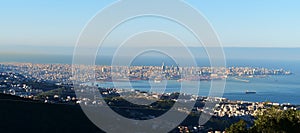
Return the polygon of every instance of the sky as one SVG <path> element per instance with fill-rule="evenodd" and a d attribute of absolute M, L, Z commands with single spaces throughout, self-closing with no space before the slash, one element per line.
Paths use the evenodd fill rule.
<path fill-rule="evenodd" d="M 298 0 L 222 0 L 187 0 L 185 1 L 201 12 L 214 28 L 221 42 L 224 47 L 300 47 L 300 1 Z M 63 0 L 1 0 L 0 5 L 0 47 L 2 52 L 10 46 L 33 47 L 74 47 L 82 29 L 97 12 L 116 1 L 114 0 L 91 0 L 87 1 Z"/>

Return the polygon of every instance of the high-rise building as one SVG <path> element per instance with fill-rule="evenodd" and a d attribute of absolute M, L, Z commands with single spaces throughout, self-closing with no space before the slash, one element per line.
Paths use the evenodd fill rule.
<path fill-rule="evenodd" d="M 165 63 L 163 61 L 162 66 L 162 71 L 164 72 L 166 69 Z"/>

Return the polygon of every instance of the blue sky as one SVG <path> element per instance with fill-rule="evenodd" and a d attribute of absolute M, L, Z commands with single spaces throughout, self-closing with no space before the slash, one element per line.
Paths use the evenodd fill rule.
<path fill-rule="evenodd" d="M 236 0 L 187 0 L 187 2 L 200 11 L 209 21 L 219 36 L 223 46 L 228 47 L 300 47 L 300 0 L 250 0 L 246 1 Z M 70 47 L 74 46 L 81 31 L 85 24 L 100 10 L 115 0 L 91 0 L 87 1 L 63 0 L 2 0 L 0 6 L 0 46 L 18 45 L 27 46 L 55 46 Z"/>

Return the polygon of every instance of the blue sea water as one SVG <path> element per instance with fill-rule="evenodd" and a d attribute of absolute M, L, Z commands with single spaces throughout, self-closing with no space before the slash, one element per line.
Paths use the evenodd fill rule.
<path fill-rule="evenodd" d="M 269 101 L 283 103 L 289 103 L 296 104 L 300 105 L 300 63 L 299 59 L 291 59 L 292 55 L 299 56 L 298 52 L 299 48 L 292 53 L 291 52 L 289 57 L 284 57 L 284 55 L 289 53 L 289 52 L 285 52 L 285 54 L 277 55 L 275 56 L 283 56 L 279 59 L 269 58 L 265 57 L 252 59 L 253 58 L 244 59 L 234 58 L 226 59 L 228 67 L 234 66 L 238 66 L 242 67 L 246 66 L 255 67 L 263 67 L 271 69 L 274 68 L 282 68 L 286 70 L 290 70 L 294 74 L 285 76 L 269 76 L 265 78 L 249 78 L 250 82 L 249 83 L 233 80 L 235 79 L 227 79 L 226 85 L 223 97 L 227 98 L 231 100 L 241 100 L 259 102 L 265 101 Z M 20 62 L 43 63 L 53 63 L 72 64 L 72 56 L 65 55 L 61 56 L 57 55 L 47 56 L 33 56 L 29 55 L 25 56 L 21 56 L 17 55 L 13 56 L 3 56 L 3 54 L 0 58 L 0 62 Z M 163 60 L 168 66 L 175 63 L 171 60 L 166 58 L 152 57 L 146 57 L 148 58 L 138 59 L 133 62 L 133 65 L 155 65 L 160 66 Z M 150 86 L 148 82 L 144 81 L 140 81 L 138 82 L 132 82 L 132 86 L 136 89 L 148 91 L 150 90 Z M 209 81 L 201 82 L 199 95 L 204 96 L 208 94 L 210 87 L 211 83 Z M 166 92 L 171 92 L 178 91 L 180 87 L 180 83 L 173 81 L 168 81 L 167 89 Z M 104 57 L 97 60 L 96 63 L 99 65 L 108 65 L 112 62 L 110 57 Z M 209 66 L 209 62 L 204 59 L 197 59 L 199 66 Z M 252 90 L 258 93 L 249 95 L 245 94 L 245 90 Z M 108 83 L 100 84 L 105 87 L 112 87 L 113 84 L 108 82 Z M 255 50 L 252 50 L 247 54 L 254 53 Z M 131 88 L 128 86 L 122 86 L 125 88 Z M 227 57 L 231 55 L 227 53 Z M 247 52 L 245 49 L 243 53 Z M 219 80 L 214 82 L 220 82 Z"/>
<path fill-rule="evenodd" d="M 226 85 L 225 86 L 224 93 L 223 97 L 232 100 L 238 100 L 258 102 L 269 101 L 281 103 L 290 103 L 300 105 L 300 82 L 299 75 L 294 74 L 289 76 L 269 76 L 265 78 L 250 78 L 246 79 L 251 81 L 249 82 L 244 82 L 235 80 L 231 78 L 227 79 Z M 114 84 L 118 84 L 118 87 L 128 89 L 135 89 L 145 91 L 150 91 L 151 85 L 148 81 L 136 81 L 131 83 L 132 86 L 128 86 L 127 84 L 120 82 Z M 199 94 L 201 96 L 207 96 L 209 92 L 211 85 L 211 81 L 200 81 Z M 181 87 L 181 83 L 176 81 L 168 81 L 165 92 L 179 92 Z M 102 87 L 115 87 L 113 82 L 106 82 L 104 83 L 97 83 Z M 245 94 L 246 90 L 256 91 L 256 94 Z M 213 81 L 217 83 L 222 81 Z"/>
<path fill-rule="evenodd" d="M 244 66 L 263 67 L 271 69 L 273 68 L 276 69 L 283 68 L 283 69 L 292 71 L 294 73 L 291 75 L 282 75 L 268 76 L 264 78 L 245 78 L 251 82 L 246 82 L 238 81 L 232 78 L 228 78 L 226 81 L 226 85 L 224 91 L 223 97 L 232 100 L 241 100 L 246 101 L 261 102 L 268 101 L 282 103 L 288 103 L 300 105 L 300 62 L 292 61 L 287 61 L 265 60 L 228 60 L 227 63 L 228 66 Z M 151 86 L 148 81 L 139 81 L 137 82 L 131 82 L 132 88 L 145 91 L 150 91 Z M 199 95 L 203 96 L 207 96 L 209 92 L 211 86 L 211 82 L 207 81 L 201 81 L 200 86 Z M 166 92 L 178 92 L 181 87 L 181 83 L 174 81 L 167 81 Z M 114 87 L 114 84 L 110 82 L 106 83 L 100 83 L 100 86 L 107 87 Z M 246 90 L 256 91 L 256 94 L 245 94 Z M 117 86 L 123 88 L 131 88 L 131 86 Z M 222 81 L 214 81 L 217 83 Z M 123 83 L 117 83 L 122 84 Z"/>

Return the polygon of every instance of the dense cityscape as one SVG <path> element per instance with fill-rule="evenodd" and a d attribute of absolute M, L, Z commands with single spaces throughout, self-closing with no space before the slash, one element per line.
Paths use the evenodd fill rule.
<path fill-rule="evenodd" d="M 93 99 L 85 97 L 76 97 L 75 92 L 80 91 L 84 93 L 89 91 L 91 86 L 81 84 L 83 89 L 79 90 L 75 90 L 73 86 L 74 77 L 72 77 L 72 66 L 64 64 L 41 64 L 19 63 L 0 64 L 0 89 L 2 93 L 21 97 L 39 101 L 50 104 L 65 104 L 74 105 L 79 104 L 87 106 L 93 106 L 97 105 L 104 106 L 103 100 L 100 100 L 98 96 Z M 216 97 L 197 96 L 185 94 L 180 94 L 176 92 L 172 93 L 164 93 L 146 92 L 138 90 L 128 90 L 121 88 L 108 88 L 98 87 L 99 91 L 110 107 L 119 108 L 132 108 L 132 107 L 144 109 L 161 109 L 161 104 L 166 104 L 163 109 L 167 110 L 175 102 L 180 102 L 187 103 L 197 101 L 192 111 L 178 107 L 176 111 L 183 113 L 198 115 L 202 113 L 208 113 L 216 118 L 223 120 L 234 119 L 242 119 L 252 124 L 255 116 L 259 115 L 263 111 L 276 105 L 281 110 L 299 110 L 298 106 L 287 103 L 260 102 L 238 101 L 233 101 L 229 99 Z M 136 81 L 141 80 L 153 80 L 160 83 L 163 80 L 176 80 L 180 82 L 184 80 L 224 80 L 229 77 L 234 77 L 241 80 L 241 76 L 250 78 L 255 77 L 263 77 L 271 75 L 291 75 L 291 72 L 283 69 L 271 69 L 263 68 L 241 67 L 218 68 L 202 67 L 188 67 L 168 66 L 163 65 L 161 66 L 133 66 L 129 67 L 121 66 L 116 67 L 106 66 L 95 66 L 96 80 L 103 82 L 109 82 L 114 81 L 121 82 L 127 79 Z M 122 93 L 131 93 L 133 97 L 145 100 L 158 101 L 168 101 L 167 104 L 158 102 L 150 107 L 123 104 L 121 103 L 127 102 L 119 98 Z M 135 111 L 127 110 L 130 118 L 139 119 L 149 119 L 154 118 L 157 116 L 148 112 L 138 113 L 131 113 Z M 194 132 L 208 130 L 205 126 L 201 125 L 186 126 L 180 125 L 177 130 L 181 132 L 186 131 Z M 206 101 L 217 102 L 213 112 L 206 112 L 204 106 Z M 184 95 L 185 101 L 178 101 L 178 95 Z M 80 80 L 85 81 L 85 79 Z"/>
<path fill-rule="evenodd" d="M 247 67 L 237 67 L 221 68 L 217 67 L 213 68 L 209 67 L 189 67 L 167 66 L 166 67 L 163 62 L 162 66 L 102 66 L 95 66 L 90 69 L 95 70 L 95 79 L 98 81 L 112 81 L 135 80 L 179 80 L 177 81 L 186 80 L 206 80 L 221 79 L 225 79 L 229 76 L 234 77 L 257 77 L 261 76 L 262 77 L 270 75 L 288 75 L 292 74 L 290 71 L 282 69 L 274 69 Z M 64 64 L 42 64 L 20 63 L 14 63 L 12 64 L 1 64 L 0 69 L 17 73 L 22 75 L 29 79 L 33 79 L 37 81 L 45 81 L 54 82 L 60 84 L 72 84 L 73 80 L 76 80 L 72 76 L 72 65 Z M 88 79 L 87 77 L 79 80 L 84 81 Z"/>

